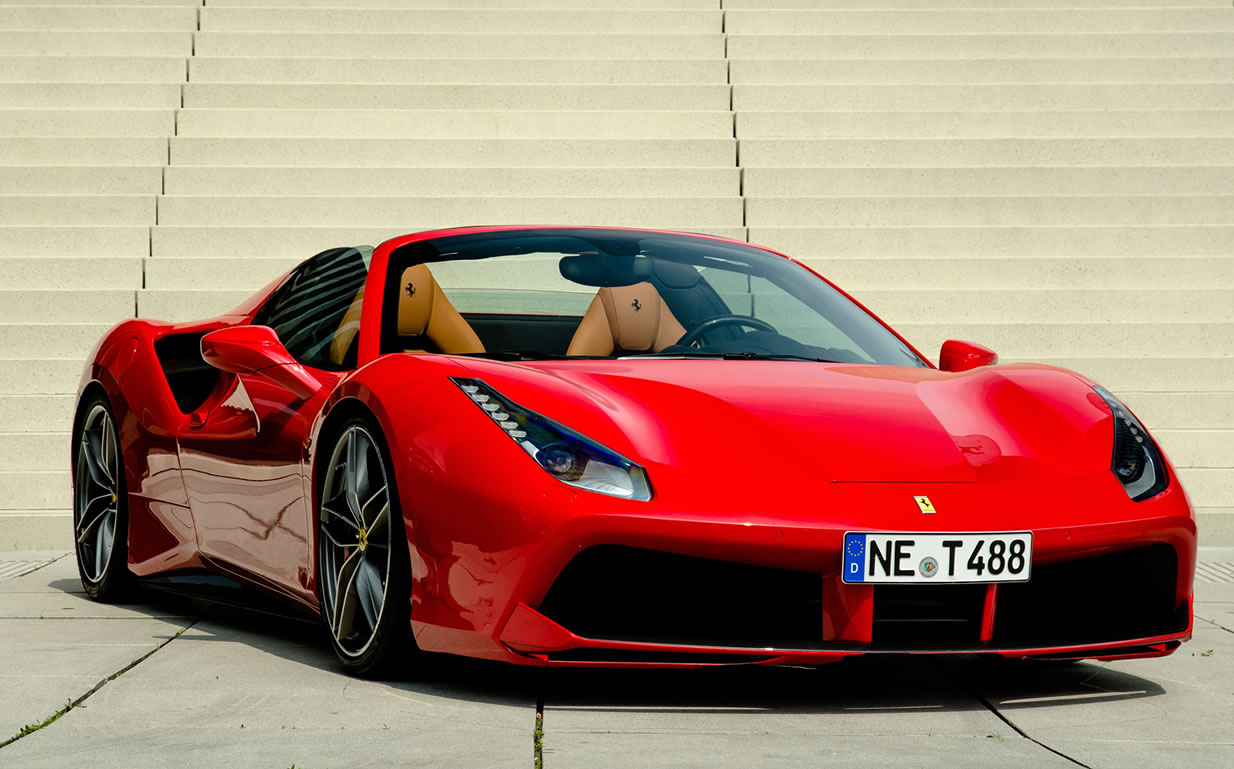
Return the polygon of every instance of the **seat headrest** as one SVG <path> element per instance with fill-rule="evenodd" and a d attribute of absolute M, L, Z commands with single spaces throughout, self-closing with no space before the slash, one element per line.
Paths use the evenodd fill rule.
<path fill-rule="evenodd" d="M 648 351 L 656 347 L 658 341 L 663 343 L 662 316 L 672 317 L 656 289 L 647 281 L 628 286 L 600 288 L 597 295 L 602 302 L 616 348 L 633 352 Z M 674 318 L 671 326 L 680 328 Z M 670 343 L 680 336 L 679 332 L 676 337 L 666 342 Z"/>
<path fill-rule="evenodd" d="M 435 296 L 439 290 L 435 280 L 426 265 L 421 264 L 405 268 L 400 281 L 400 300 L 398 310 L 398 335 L 415 337 L 425 334 L 432 316 Z"/>

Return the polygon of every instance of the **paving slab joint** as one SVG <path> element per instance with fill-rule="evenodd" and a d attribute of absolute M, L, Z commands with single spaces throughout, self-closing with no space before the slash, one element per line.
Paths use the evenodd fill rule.
<path fill-rule="evenodd" d="M 43 728 L 48 727 L 71 710 L 80 706 L 88 699 L 110 682 L 117 679 L 143 662 L 188 631 L 209 613 L 208 608 L 187 625 L 143 655 L 132 661 L 117 671 L 97 682 L 93 687 L 77 698 L 67 702 L 65 707 L 57 711 L 39 723 L 25 726 L 16 734 L 0 743 L 0 750 Z"/>

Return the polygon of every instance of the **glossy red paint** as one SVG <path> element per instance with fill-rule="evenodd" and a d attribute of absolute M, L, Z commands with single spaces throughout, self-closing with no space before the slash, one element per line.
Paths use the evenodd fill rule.
<path fill-rule="evenodd" d="M 844 585 L 839 578 L 843 531 L 1033 531 L 1035 567 L 1156 543 L 1170 544 L 1178 556 L 1175 603 L 1189 618 L 1196 543 L 1195 518 L 1171 465 L 1169 488 L 1152 499 L 1133 503 L 1110 470 L 1114 418 L 1084 377 L 1062 369 L 1025 364 L 966 368 L 986 350 L 975 344 L 953 351 L 966 360 L 935 369 L 792 361 L 648 360 L 499 361 L 447 355 L 379 354 L 383 290 L 390 253 L 409 242 L 454 234 L 525 228 L 470 228 L 404 236 L 379 245 L 370 260 L 359 334 L 358 369 L 336 373 L 296 363 L 269 332 L 250 323 L 277 280 L 230 315 L 194 324 L 126 321 L 110 331 L 90 358 L 78 392 L 106 392 L 119 422 L 131 514 L 129 568 L 141 576 L 205 567 L 237 577 L 314 612 L 316 608 L 316 492 L 332 415 L 363 408 L 378 421 L 393 459 L 411 563 L 411 622 L 420 648 L 532 665 L 697 666 L 716 654 L 744 654 L 761 664 L 819 664 L 870 651 L 876 596 L 869 585 Z M 575 555 L 591 545 L 618 545 L 814 573 L 822 581 L 821 648 L 766 650 L 583 638 L 537 611 L 556 578 Z M 576 490 L 548 475 L 449 380 L 453 377 L 478 378 L 520 405 L 546 415 L 645 466 L 654 491 L 651 501 L 633 501 Z M 203 358 L 217 369 L 216 381 L 199 406 L 183 411 L 159 364 L 158 340 L 186 335 L 200 339 Z M 1191 635 L 1190 623 L 1167 635 L 1067 646 L 981 649 L 1006 656 L 1071 655 L 1107 659 L 1168 654 Z M 698 654 L 691 662 L 621 661 L 621 652 Z M 552 659 L 553 653 L 590 648 L 612 653 L 604 662 Z M 982 610 L 982 640 L 989 645 L 998 601 L 992 589 Z M 939 514 L 924 517 L 912 499 L 928 494 Z"/>

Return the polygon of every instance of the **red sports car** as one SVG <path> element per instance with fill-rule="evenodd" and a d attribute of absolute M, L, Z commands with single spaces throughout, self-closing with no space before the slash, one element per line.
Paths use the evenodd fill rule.
<path fill-rule="evenodd" d="M 1000 365 L 986 347 L 955 341 L 943 344 L 939 369 L 854 300 L 807 267 L 771 250 L 720 238 L 653 231 L 572 227 L 488 227 L 432 231 L 315 255 L 225 316 L 194 323 L 125 320 L 103 338 L 83 373 L 73 433 L 76 550 L 84 589 L 97 600 L 114 599 L 133 580 L 184 590 L 252 586 L 322 618 L 345 669 L 369 674 L 419 649 L 538 665 L 691 666 L 729 663 L 819 664 L 866 652 L 974 653 L 1059 659 L 1165 656 L 1190 637 L 1196 530 L 1192 509 L 1169 462 L 1138 419 L 1110 393 L 1077 373 L 1041 365 Z"/>

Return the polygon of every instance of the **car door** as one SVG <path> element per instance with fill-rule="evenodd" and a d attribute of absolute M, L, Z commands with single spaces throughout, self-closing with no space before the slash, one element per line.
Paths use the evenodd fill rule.
<path fill-rule="evenodd" d="M 194 414 L 179 438 L 180 463 L 202 554 L 240 569 L 249 577 L 296 596 L 311 599 L 308 589 L 312 551 L 313 520 L 309 496 L 306 440 L 316 416 L 337 381 L 353 366 L 369 251 L 352 248 L 322 252 L 297 268 L 254 316 L 253 324 L 271 327 L 289 353 L 323 386 L 305 400 L 270 379 L 256 374 L 227 374 L 226 393 L 202 414 Z"/>

